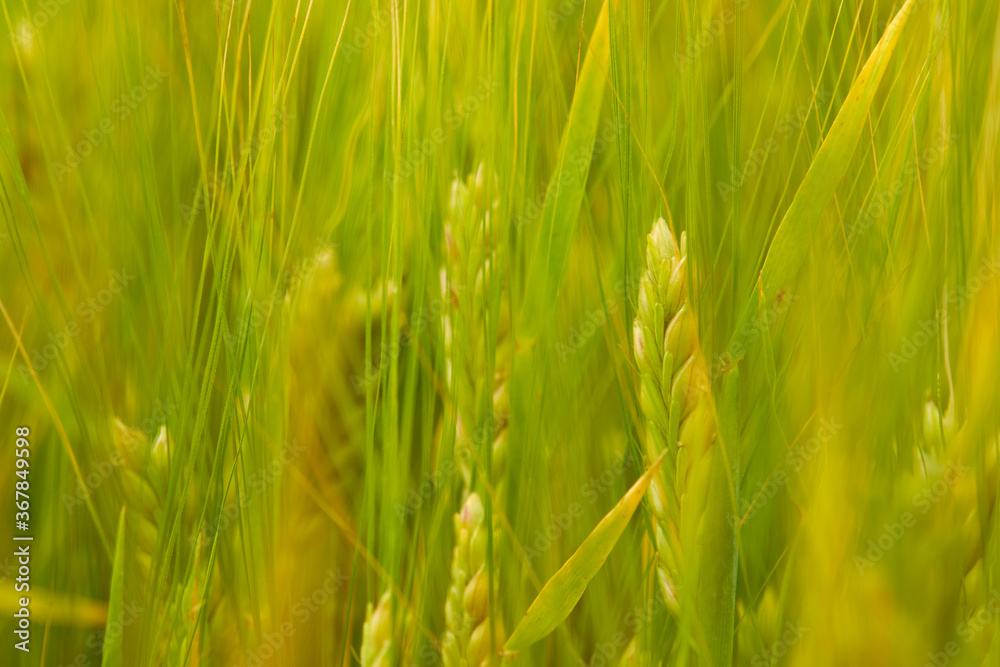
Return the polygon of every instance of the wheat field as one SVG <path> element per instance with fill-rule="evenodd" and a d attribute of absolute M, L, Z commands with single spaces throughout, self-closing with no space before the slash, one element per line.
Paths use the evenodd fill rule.
<path fill-rule="evenodd" d="M 1000 666 L 1000 485 L 1000 203 L 1000 5 L 991 0 L 254 0 L 184 1 L 0 0 L 0 358 L 1 665 L 36 667 L 531 666 Z"/>

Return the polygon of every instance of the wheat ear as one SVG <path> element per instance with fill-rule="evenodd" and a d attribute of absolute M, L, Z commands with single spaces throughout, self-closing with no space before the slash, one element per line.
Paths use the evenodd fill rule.
<path fill-rule="evenodd" d="M 169 461 L 169 444 L 166 428 L 162 426 L 151 444 L 142 430 L 129 427 L 115 417 L 112 426 L 112 437 L 121 467 L 125 506 L 129 509 L 126 518 L 126 542 L 132 555 L 131 565 L 126 575 L 126 597 L 132 601 L 140 600 L 143 607 L 158 615 L 161 601 L 152 599 L 157 536 L 164 519 L 164 505 L 168 489 Z M 187 632 L 173 632 L 164 644 L 154 649 L 159 656 L 172 656 L 180 651 Z M 139 643 L 129 640 L 128 655 L 137 655 Z M 171 602 L 166 612 L 169 616 L 176 611 L 176 602 Z"/>
<path fill-rule="evenodd" d="M 166 433 L 165 429 L 161 429 L 151 447 L 143 430 L 129 427 L 115 417 L 112 428 L 114 444 L 120 461 L 125 503 L 130 510 L 127 530 L 133 553 L 134 570 L 138 577 L 137 581 L 147 582 L 151 576 L 157 536 L 162 519 L 163 505 L 166 495 L 168 454 Z M 143 585 L 143 594 L 148 593 Z"/>
<path fill-rule="evenodd" d="M 651 459 L 665 452 L 667 458 L 648 491 L 655 532 L 658 583 L 668 608 L 682 618 L 683 633 L 710 665 L 726 665 L 732 662 L 732 642 L 735 611 L 736 539 L 734 523 L 730 520 L 738 471 L 730 466 L 736 453 L 725 450 L 718 436 L 718 420 L 704 357 L 699 344 L 697 321 L 686 291 L 687 271 L 686 238 L 682 233 L 679 244 L 662 218 L 655 223 L 648 237 L 646 270 L 641 281 L 637 314 L 634 324 L 634 352 L 641 378 L 640 403 L 647 423 L 646 448 Z M 731 377 L 724 384 L 731 392 L 739 389 Z"/>
<path fill-rule="evenodd" d="M 128 426 L 116 418 L 112 425 L 113 439 L 121 467 L 125 503 L 128 508 L 126 534 L 130 552 L 133 557 L 127 580 L 127 598 L 159 613 L 160 601 L 151 598 L 157 533 L 164 524 L 164 508 L 169 482 L 169 459 L 172 446 L 165 426 L 161 426 L 151 444 L 143 431 Z M 183 662 L 189 651 L 191 664 L 197 664 L 199 657 L 198 630 L 195 626 L 201 597 L 200 584 L 208 578 L 197 564 L 193 578 L 177 595 L 172 595 L 162 613 L 167 620 L 169 635 L 159 647 L 155 648 L 158 658 L 171 664 Z M 237 613 L 223 596 L 219 563 L 217 559 L 214 566 L 213 589 L 209 594 L 205 616 L 212 640 L 208 648 L 214 661 L 227 662 L 238 653 Z M 130 650 L 134 653 L 138 647 L 133 643 Z"/>
<path fill-rule="evenodd" d="M 659 582 L 667 604 L 676 610 L 682 573 L 685 519 L 697 521 L 698 517 L 682 506 L 696 500 L 687 492 L 694 488 L 704 488 L 708 473 L 708 455 L 715 441 L 716 418 L 704 360 L 698 341 L 696 320 L 686 295 L 686 237 L 682 234 L 679 247 L 662 217 L 654 226 L 648 237 L 646 270 L 641 280 L 638 309 L 634 324 L 635 357 L 641 374 L 641 404 L 647 425 L 646 448 L 651 459 L 668 450 L 661 474 L 651 483 L 648 493 L 655 521 Z"/>
<path fill-rule="evenodd" d="M 509 325 L 505 320 L 502 241 L 493 250 L 491 215 L 495 215 L 497 202 L 491 202 L 482 165 L 474 176 L 453 182 L 446 228 L 446 266 L 442 281 L 443 294 L 451 304 L 444 321 L 448 381 L 453 390 L 457 414 L 456 454 L 463 475 L 463 507 L 454 517 L 456 542 L 452 564 L 452 577 L 446 604 L 446 630 L 443 640 L 443 660 L 446 667 L 479 667 L 490 662 L 491 627 L 495 646 L 502 645 L 504 632 L 500 619 L 489 619 L 489 579 L 486 555 L 489 529 L 494 530 L 494 548 L 499 542 L 498 522 L 494 511 L 493 527 L 487 526 L 479 492 L 488 481 L 496 507 L 502 508 L 504 495 L 504 466 L 507 438 L 507 382 L 510 359 Z M 489 480 L 485 471 L 486 446 L 492 446 Z M 488 377 L 488 352 L 494 349 L 494 374 Z M 494 580 L 494 599 L 499 585 Z"/>

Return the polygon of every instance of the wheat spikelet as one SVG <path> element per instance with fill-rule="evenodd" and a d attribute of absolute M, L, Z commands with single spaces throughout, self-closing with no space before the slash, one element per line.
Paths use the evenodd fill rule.
<path fill-rule="evenodd" d="M 487 665 L 490 657 L 491 630 L 496 646 L 503 643 L 502 621 L 489 618 L 489 573 L 486 566 L 487 529 L 494 530 L 494 546 L 500 540 L 497 520 L 491 528 L 486 525 L 476 472 L 485 477 L 486 446 L 492 446 L 490 484 L 496 506 L 503 507 L 508 405 L 507 388 L 511 347 L 503 287 L 503 253 L 495 249 L 491 221 L 496 212 L 496 202 L 491 202 L 482 165 L 474 176 L 453 182 L 446 229 L 446 267 L 442 276 L 442 292 L 452 305 L 444 320 L 447 372 L 457 410 L 456 457 L 459 461 L 463 479 L 463 506 L 454 519 L 456 541 L 452 564 L 452 577 L 446 604 L 446 631 L 443 641 L 443 659 L 446 667 Z M 494 376 L 488 377 L 489 350 L 494 350 Z"/>
<path fill-rule="evenodd" d="M 634 667 L 637 665 L 641 664 L 637 638 L 633 636 L 633 638 L 626 647 L 622 655 L 617 664 L 621 667 Z"/>
<path fill-rule="evenodd" d="M 362 667 L 390 667 L 393 663 L 394 655 L 393 624 L 391 604 L 392 600 L 390 593 L 386 590 L 375 607 L 369 602 L 366 611 L 366 618 L 363 628 L 363 636 L 360 655 Z"/>

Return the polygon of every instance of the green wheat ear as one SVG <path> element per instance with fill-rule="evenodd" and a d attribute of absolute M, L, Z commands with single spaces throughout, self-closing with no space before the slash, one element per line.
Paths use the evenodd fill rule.
<path fill-rule="evenodd" d="M 390 592 L 386 590 L 375 607 L 369 602 L 366 611 L 366 619 L 364 623 L 360 658 L 362 667 L 388 667 L 393 664 L 393 624 Z"/>
<path fill-rule="evenodd" d="M 665 600 L 672 610 L 678 611 L 684 552 L 684 519 L 697 520 L 688 512 L 682 513 L 682 506 L 696 500 L 688 498 L 691 490 L 704 488 L 707 482 L 709 453 L 715 440 L 717 424 L 705 363 L 697 338 L 697 324 L 686 294 L 686 237 L 682 233 L 679 247 L 662 217 L 654 225 L 648 237 L 646 271 L 640 284 L 638 312 L 633 326 L 635 355 L 641 377 L 640 403 L 647 423 L 646 449 L 650 459 L 668 451 L 661 473 L 650 485 L 649 496 L 655 521 L 656 546 L 659 557 L 657 576 Z"/>
<path fill-rule="evenodd" d="M 153 600 L 154 563 L 164 555 L 156 552 L 157 534 L 164 525 L 164 505 L 168 490 L 170 453 L 173 448 L 165 426 L 161 426 L 151 443 L 143 431 L 126 425 L 116 418 L 112 426 L 113 440 L 121 462 L 125 504 L 129 509 L 126 519 L 126 536 L 130 557 L 126 580 L 126 598 L 147 608 L 167 626 L 162 640 L 153 650 L 158 660 L 165 660 L 170 664 L 182 664 L 191 644 L 191 664 L 197 664 L 199 645 L 204 643 L 196 627 L 202 587 L 207 578 L 203 567 L 207 562 L 207 553 L 191 554 L 200 560 L 186 581 L 176 582 L 178 587 L 163 600 Z M 209 631 L 207 648 L 213 660 L 227 662 L 238 653 L 237 612 L 224 597 L 220 565 L 217 559 L 204 617 Z M 127 649 L 127 655 L 135 655 L 139 647 L 133 643 Z"/>
<path fill-rule="evenodd" d="M 163 517 L 163 503 L 166 497 L 168 474 L 168 441 L 165 427 L 161 427 L 154 442 L 149 444 L 146 434 L 141 430 L 129 427 L 115 417 L 112 427 L 113 442 L 122 463 L 121 469 L 125 503 L 131 510 L 126 520 L 128 541 L 133 555 L 134 571 L 143 593 L 148 593 L 146 583 L 151 579 L 157 536 Z"/>
<path fill-rule="evenodd" d="M 686 239 L 682 233 L 679 245 L 662 217 L 655 223 L 648 237 L 646 269 L 640 284 L 638 309 L 633 328 L 635 357 L 641 378 L 640 401 L 647 425 L 646 448 L 650 460 L 666 454 L 660 473 L 647 491 L 653 517 L 658 583 L 667 607 L 681 618 L 682 631 L 710 665 L 731 664 L 735 604 L 736 540 L 734 523 L 726 518 L 732 509 L 734 472 L 729 466 L 731 454 L 722 449 L 718 436 L 719 424 L 705 361 L 698 339 L 697 322 L 686 292 L 687 270 Z M 724 385 L 730 393 L 739 388 L 730 377 Z"/>
<path fill-rule="evenodd" d="M 466 488 L 470 486 L 474 467 L 484 465 L 485 455 L 479 451 L 490 429 L 493 437 L 492 484 L 502 485 L 506 445 L 507 388 L 511 353 L 510 327 L 503 283 L 505 257 L 502 240 L 496 238 L 492 225 L 499 202 L 487 200 L 497 189 L 495 178 L 490 188 L 482 164 L 477 172 L 463 181 L 455 177 L 451 187 L 448 218 L 445 224 L 445 265 L 442 276 L 442 294 L 452 307 L 446 311 L 444 322 L 447 380 L 454 388 L 453 395 L 458 413 L 458 437 L 459 459 Z M 495 348 L 493 382 L 486 378 L 487 352 Z M 483 404 L 492 405 L 492 413 L 483 414 Z M 500 487 L 495 487 L 496 494 L 500 496 Z"/>
<path fill-rule="evenodd" d="M 156 551 L 158 531 L 164 524 L 164 504 L 167 496 L 169 473 L 169 443 L 166 428 L 162 426 L 151 444 L 143 430 L 130 427 L 115 417 L 112 426 L 112 438 L 120 461 L 125 506 L 129 509 L 126 515 L 126 542 L 131 556 L 125 575 L 125 599 L 137 602 L 156 618 L 161 614 L 161 600 L 153 600 L 154 565 L 161 556 Z M 141 645 L 136 635 L 131 633 L 126 637 L 125 656 L 137 656 Z M 168 642 L 153 649 L 159 659 L 173 649 Z"/>
<path fill-rule="evenodd" d="M 501 619 L 489 619 L 489 570 L 486 555 L 488 536 L 481 493 L 487 476 L 493 499 L 494 556 L 498 551 L 500 533 L 496 510 L 503 507 L 505 494 L 504 476 L 507 442 L 508 383 L 511 353 L 510 327 L 503 280 L 505 256 L 503 240 L 497 239 L 492 226 L 498 203 L 490 198 L 496 190 L 496 181 L 488 182 L 483 165 L 465 180 L 453 180 L 445 229 L 446 245 L 442 292 L 450 307 L 444 317 L 447 378 L 457 411 L 456 456 L 461 467 L 463 508 L 453 517 L 456 537 L 445 616 L 446 631 L 442 641 L 445 667 L 478 666 L 489 663 L 491 640 L 496 648 L 502 645 L 504 634 Z M 490 475 L 486 471 L 487 447 L 491 447 Z M 489 350 L 493 350 L 493 375 L 489 375 Z M 499 582 L 494 578 L 494 600 L 499 596 Z"/>
<path fill-rule="evenodd" d="M 462 510 L 454 517 L 456 541 L 452 562 L 451 583 L 447 597 L 445 614 L 447 631 L 443 639 L 443 663 L 449 667 L 468 666 L 477 667 L 487 664 L 490 653 L 490 643 L 488 618 L 489 610 L 489 574 L 486 570 L 487 533 L 482 502 L 475 492 L 468 496 Z M 496 623 L 498 636 L 504 635 L 498 618 Z M 495 585 L 495 594 L 499 591 Z"/>

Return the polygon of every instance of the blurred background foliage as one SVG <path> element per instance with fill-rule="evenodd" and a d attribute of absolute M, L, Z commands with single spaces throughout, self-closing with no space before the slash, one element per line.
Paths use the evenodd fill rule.
<path fill-rule="evenodd" d="M 516 313 L 536 288 L 527 277 L 577 80 L 602 6 L 593 0 L 491 2 L 483 0 L 124 2 L 3 1 L 6 38 L 0 50 L 0 298 L 8 318 L 0 337 L 7 368 L 0 401 L 0 428 L 10 463 L 15 425 L 32 428 L 33 651 L 26 657 L 3 643 L 4 664 L 98 665 L 105 632 L 125 635 L 121 664 L 291 665 L 358 664 L 366 609 L 390 591 L 391 664 L 438 664 L 461 484 L 454 462 L 456 420 L 446 369 L 441 272 L 452 180 L 480 170 L 495 175 L 495 243 L 504 249 L 504 307 Z M 831 203 L 810 223 L 809 243 L 794 285 L 759 312 L 745 350 L 727 349 L 778 226 L 865 61 L 902 4 L 899 0 L 622 1 L 609 4 L 610 51 L 602 101 L 585 109 L 597 126 L 590 167 L 557 298 L 528 338 L 513 325 L 514 346 L 530 346 L 509 427 L 507 532 L 495 569 L 504 585 L 490 607 L 510 631 L 536 594 L 645 468 L 631 331 L 647 231 L 659 216 L 688 237 L 689 291 L 716 393 L 730 364 L 740 357 L 738 574 L 734 661 L 738 664 L 980 665 L 1000 661 L 1000 590 L 996 531 L 1000 277 L 996 198 L 1000 120 L 1000 8 L 990 0 L 916 1 Z M 671 660 L 668 622 L 651 583 L 648 513 L 641 511 L 560 631 L 519 657 L 524 664 L 612 664 L 626 657 L 623 640 L 645 635 L 651 664 Z M 125 610 L 117 627 L 108 618 L 118 516 L 125 505 Z M 12 561 L 1 558 L 6 637 L 13 629 Z M 0 495 L 12 497 L 14 476 L 2 475 Z"/>

